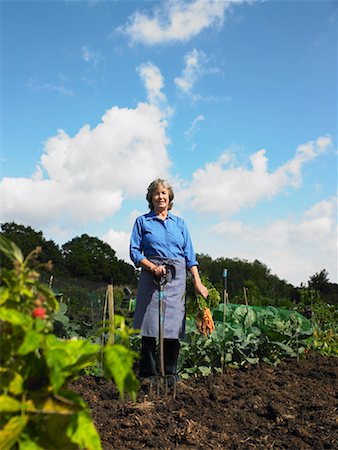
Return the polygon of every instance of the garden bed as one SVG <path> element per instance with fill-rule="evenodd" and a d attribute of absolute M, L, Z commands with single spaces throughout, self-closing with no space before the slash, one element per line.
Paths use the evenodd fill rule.
<path fill-rule="evenodd" d="M 140 388 L 137 403 L 128 401 L 122 402 L 119 398 L 114 384 L 102 378 L 87 376 L 80 377 L 73 385 L 74 390 L 83 396 L 89 405 L 94 422 L 101 437 L 103 450 L 113 449 L 117 450 L 130 449 L 223 449 L 331 449 L 338 448 L 338 396 L 337 391 L 338 359 L 312 353 L 299 361 L 292 359 L 283 362 L 275 368 L 266 364 L 238 370 L 227 368 L 226 373 L 207 376 L 178 382 L 176 399 L 169 398 L 150 401 L 146 389 Z"/>

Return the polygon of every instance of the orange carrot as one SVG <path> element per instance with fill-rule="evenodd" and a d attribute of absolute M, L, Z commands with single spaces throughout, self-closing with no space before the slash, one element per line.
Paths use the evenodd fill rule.
<path fill-rule="evenodd" d="M 200 311 L 196 318 L 196 326 L 199 332 L 205 336 L 215 330 L 215 328 L 210 309 L 208 308 L 204 308 L 204 312 Z"/>

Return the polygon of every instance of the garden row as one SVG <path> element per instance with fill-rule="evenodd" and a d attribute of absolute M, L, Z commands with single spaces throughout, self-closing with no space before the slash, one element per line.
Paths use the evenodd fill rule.
<path fill-rule="evenodd" d="M 127 393 L 132 400 L 136 398 L 138 383 L 134 371 L 138 356 L 139 336 L 127 326 L 124 315 L 115 316 L 114 320 L 93 325 L 91 337 L 76 336 L 76 327 L 67 316 L 67 303 L 59 303 L 51 289 L 39 281 L 39 266 L 32 267 L 37 260 L 38 249 L 24 258 L 20 248 L 0 235 L 0 253 L 11 260 L 13 268 L 2 268 L 0 292 L 0 337 L 2 346 L 0 372 L 1 381 L 0 400 L 0 435 L 1 449 L 37 450 L 46 448 L 89 449 L 101 449 L 100 437 L 92 421 L 89 408 L 81 397 L 68 387 L 83 373 L 96 373 L 114 381 L 122 398 Z M 201 299 L 188 299 L 187 309 L 188 315 L 186 337 L 181 346 L 180 369 L 183 378 L 221 372 L 228 366 L 237 367 L 255 364 L 260 361 L 276 364 L 285 357 L 300 357 L 310 348 L 317 348 L 327 354 L 337 354 L 337 310 L 330 308 L 325 311 L 323 303 L 311 301 L 311 321 L 297 312 L 269 307 L 255 307 L 221 302 L 221 296 L 209 282 L 209 303 L 205 304 Z M 196 301 L 200 308 L 211 307 L 215 323 L 215 331 L 205 336 L 199 333 L 195 325 L 196 315 Z M 55 336 L 55 324 L 58 320 L 66 329 L 65 338 Z M 72 338 L 67 332 L 72 328 Z M 131 314 L 128 307 L 125 315 Z M 120 303 L 120 313 L 124 309 Z M 195 312 L 190 311 L 194 304 Z"/>

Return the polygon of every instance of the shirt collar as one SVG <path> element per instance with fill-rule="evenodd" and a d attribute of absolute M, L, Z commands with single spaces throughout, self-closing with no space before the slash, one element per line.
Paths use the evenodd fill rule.
<path fill-rule="evenodd" d="M 148 220 L 152 220 L 158 218 L 154 211 L 150 211 L 149 213 L 145 214 L 145 219 Z M 174 221 L 176 221 L 176 219 L 174 215 L 169 211 L 168 210 L 168 214 L 166 219 L 170 219 Z"/>

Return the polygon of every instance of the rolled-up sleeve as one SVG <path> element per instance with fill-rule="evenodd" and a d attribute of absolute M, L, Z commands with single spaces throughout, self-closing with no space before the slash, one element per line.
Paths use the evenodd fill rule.
<path fill-rule="evenodd" d="M 145 258 L 144 257 L 142 246 L 142 226 L 141 217 L 138 217 L 135 222 L 132 230 L 130 242 L 130 247 L 129 251 L 130 257 L 136 267 L 140 267 L 140 261 Z"/>

